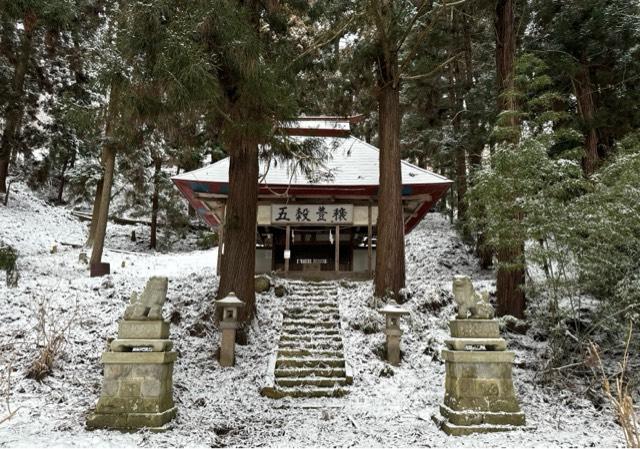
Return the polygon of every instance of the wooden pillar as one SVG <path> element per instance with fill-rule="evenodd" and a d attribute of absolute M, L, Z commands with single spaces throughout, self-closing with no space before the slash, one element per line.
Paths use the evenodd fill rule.
<path fill-rule="evenodd" d="M 222 260 L 222 256 L 224 244 L 224 225 L 222 222 L 218 227 L 218 251 L 217 262 L 216 273 L 219 277 L 220 273 L 220 268 Z"/>
<path fill-rule="evenodd" d="M 340 227 L 336 225 L 335 230 L 335 235 L 336 233 L 335 242 L 335 271 L 338 272 L 340 271 Z"/>
<path fill-rule="evenodd" d="M 286 228 L 285 249 L 285 256 L 288 251 L 290 256 L 290 241 L 291 230 L 289 225 L 287 225 Z M 289 258 L 285 258 L 284 262 L 285 266 L 285 274 L 288 274 L 289 270 L 290 257 Z"/>
<path fill-rule="evenodd" d="M 368 208 L 368 274 L 370 278 L 372 275 L 372 206 L 370 200 Z"/>

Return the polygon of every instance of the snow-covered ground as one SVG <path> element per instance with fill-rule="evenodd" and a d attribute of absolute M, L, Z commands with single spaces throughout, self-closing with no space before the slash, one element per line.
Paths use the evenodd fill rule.
<path fill-rule="evenodd" d="M 81 250 L 59 243 L 57 253 L 49 253 L 54 242 L 83 243 L 86 227 L 61 208 L 51 208 L 20 185 L 6 208 L 0 206 L 0 239 L 19 249 L 20 286 L 9 290 L 0 278 L 0 376 L 6 379 L 8 365 L 13 367 L 9 403 L 13 411 L 20 406 L 14 417 L 0 424 L 0 447 L 241 446 L 355 446 L 359 447 L 424 446 L 483 447 L 624 446 L 622 433 L 607 411 L 599 411 L 581 394 L 544 386 L 540 380 L 537 355 L 545 345 L 526 336 L 506 335 L 511 349 L 516 350 L 515 386 L 529 425 L 526 429 L 502 434 L 449 437 L 439 431 L 430 419 L 443 397 L 444 367 L 438 354 L 448 333 L 446 324 L 453 311 L 450 292 L 451 277 L 456 273 L 472 275 L 477 288 L 494 288 L 491 273 L 479 272 L 475 261 L 445 219 L 433 213 L 407 238 L 408 282 L 410 316 L 405 323 L 403 366 L 391 370 L 380 358 L 382 320 L 371 306 L 372 283 L 341 283 L 339 290 L 347 357 L 355 373 L 351 394 L 341 399 L 305 400 L 270 400 L 259 395 L 271 352 L 276 348 L 284 299 L 269 293 L 258 296 L 258 314 L 247 346 L 238 346 L 236 367 L 222 369 L 215 360 L 219 334 L 212 321 L 212 302 L 217 284 L 215 250 L 171 253 L 134 252 L 126 238 L 134 227 L 110 226 L 104 259 L 111 263 L 113 275 L 102 279 L 88 278 L 87 267 L 77 259 Z M 180 415 L 162 432 L 87 431 L 84 427 L 86 414 L 99 398 L 102 376 L 99 360 L 107 339 L 116 336 L 116 324 L 132 291 L 142 289 L 147 278 L 155 274 L 168 276 L 170 280 L 165 316 L 172 320 L 171 335 L 179 355 L 174 374 L 174 396 Z M 67 342 L 52 375 L 40 383 L 23 376 L 36 352 L 36 311 L 40 303 L 48 310 L 51 322 L 63 326 L 72 319 Z M 6 415 L 4 405 L 0 405 L 0 420 Z"/>

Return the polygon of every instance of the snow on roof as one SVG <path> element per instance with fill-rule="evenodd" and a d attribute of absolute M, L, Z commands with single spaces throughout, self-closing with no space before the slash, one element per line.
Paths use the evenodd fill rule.
<path fill-rule="evenodd" d="M 318 119 L 308 119 L 295 121 L 285 122 L 282 127 L 289 129 L 304 129 L 323 130 L 327 129 L 345 131 L 350 132 L 350 123 L 347 121 L 340 121 L 333 119 L 324 119 L 320 118 Z"/>
<path fill-rule="evenodd" d="M 267 168 L 267 162 L 262 162 L 260 168 L 261 184 L 273 185 L 336 186 L 379 186 L 379 149 L 353 136 L 348 137 L 313 137 L 320 141 L 327 155 L 327 159 L 322 168 L 309 177 L 305 176 L 299 169 L 295 161 L 271 161 Z M 205 182 L 228 183 L 229 157 L 206 167 L 175 176 L 173 180 L 179 180 Z M 402 161 L 402 185 L 450 184 L 451 180 L 416 166 L 406 161 Z"/>

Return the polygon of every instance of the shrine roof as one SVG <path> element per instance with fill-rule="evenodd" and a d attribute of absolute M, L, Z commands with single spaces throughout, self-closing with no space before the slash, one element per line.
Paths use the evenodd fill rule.
<path fill-rule="evenodd" d="M 260 184 L 276 186 L 290 185 L 295 186 L 379 186 L 379 149 L 353 136 L 341 137 L 315 137 L 292 136 L 293 140 L 314 139 L 325 154 L 325 160 L 318 169 L 309 175 L 305 175 L 294 161 L 262 161 L 260 167 Z M 225 158 L 211 165 L 172 177 L 174 181 L 228 183 L 229 158 Z M 405 161 L 401 161 L 402 185 L 431 185 L 436 184 L 449 185 L 451 180 Z M 308 126 L 325 127 L 325 121 L 305 121 L 303 129 L 312 129 Z M 341 130 L 349 123 L 336 123 Z"/>

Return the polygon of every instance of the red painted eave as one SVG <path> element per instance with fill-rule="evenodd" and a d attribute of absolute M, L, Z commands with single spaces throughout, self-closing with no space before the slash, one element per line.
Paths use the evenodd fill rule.
<path fill-rule="evenodd" d="M 276 185 L 263 185 L 259 187 L 259 195 L 285 194 L 289 196 L 322 195 L 329 197 L 362 196 L 368 196 L 374 199 L 377 194 L 378 186 L 348 186 Z M 220 224 L 214 215 L 208 210 L 203 201 L 196 197 L 195 189 L 200 193 L 212 193 L 222 195 L 228 195 L 228 183 L 190 181 L 179 179 L 172 179 L 177 187 L 200 216 L 211 226 L 215 228 Z M 431 196 L 431 200 L 422 202 L 417 211 L 416 215 L 407 222 L 405 228 L 405 233 L 409 233 L 424 217 L 433 206 L 446 192 L 452 183 L 451 180 L 443 183 L 403 185 L 403 199 L 413 196 L 427 194 Z"/>

